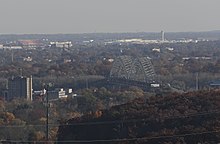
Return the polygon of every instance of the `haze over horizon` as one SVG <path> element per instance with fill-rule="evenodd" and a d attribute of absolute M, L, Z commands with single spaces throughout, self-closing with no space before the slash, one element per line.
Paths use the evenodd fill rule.
<path fill-rule="evenodd" d="M 169 32 L 207 31 L 220 30 L 220 19 L 218 19 L 220 0 L 187 0 L 183 1 L 171 0 L 126 0 L 126 2 L 122 0 L 113 0 L 109 1 L 105 0 L 59 0 L 20 0 L 16 2 L 13 0 L 0 0 L 1 3 L 0 8 L 1 25 L 0 30 L 0 34 L 55 34 L 60 33 L 64 34 L 77 33 L 102 33 L 141 32 L 158 32 L 162 30 Z"/>

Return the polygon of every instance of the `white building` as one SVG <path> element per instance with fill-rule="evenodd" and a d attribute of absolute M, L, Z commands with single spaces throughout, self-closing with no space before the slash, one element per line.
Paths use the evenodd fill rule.
<path fill-rule="evenodd" d="M 72 42 L 68 41 L 66 42 L 50 42 L 50 46 L 52 47 L 61 48 L 68 48 L 72 47 Z"/>
<path fill-rule="evenodd" d="M 63 98 L 67 98 L 69 96 L 66 95 L 66 91 L 62 88 L 56 88 L 56 89 L 52 91 L 48 91 L 48 99 L 50 100 L 54 100 Z"/>
<path fill-rule="evenodd" d="M 159 52 L 160 52 L 160 48 L 153 48 L 152 51 Z"/>

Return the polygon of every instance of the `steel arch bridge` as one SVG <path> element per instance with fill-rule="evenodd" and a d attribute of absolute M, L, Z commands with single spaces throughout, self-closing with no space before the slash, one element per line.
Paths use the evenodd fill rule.
<path fill-rule="evenodd" d="M 129 79 L 130 79 L 132 68 L 133 58 L 130 56 L 121 56 L 117 58 L 114 62 L 112 68 L 110 72 L 110 77 L 122 78 Z"/>
<path fill-rule="evenodd" d="M 113 78 L 123 78 L 129 80 L 144 82 L 151 82 L 155 81 L 155 79 L 156 75 L 152 64 L 149 58 L 148 57 L 134 58 L 130 56 L 121 56 L 117 58 L 113 64 L 110 74 L 110 77 Z"/>

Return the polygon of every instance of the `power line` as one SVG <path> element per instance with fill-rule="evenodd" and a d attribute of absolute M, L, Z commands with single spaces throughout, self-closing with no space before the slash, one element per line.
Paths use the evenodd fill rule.
<path fill-rule="evenodd" d="M 130 141 L 145 140 L 160 139 L 164 139 L 176 137 L 184 137 L 194 135 L 198 135 L 216 133 L 220 131 L 220 130 L 216 130 L 218 131 L 210 131 L 195 133 L 191 133 L 175 135 L 163 136 L 148 137 L 140 138 L 134 138 L 126 139 L 128 138 L 123 139 L 119 139 L 101 140 L 89 140 L 71 141 L 36 141 L 40 143 L 50 142 L 69 143 L 88 143 L 107 142 L 111 142 Z M 83 125 L 93 125 L 106 124 L 123 123 L 140 122 L 144 122 L 149 120 L 153 120 L 153 118 L 148 118 L 146 119 L 141 119 L 123 120 L 110 121 L 94 122 L 85 122 L 70 124 L 49 124 L 49 126 L 66 126 Z M 186 118 L 188 117 L 203 116 L 215 114 L 219 114 L 220 112 L 219 110 L 212 110 L 214 111 L 200 112 L 202 113 L 193 114 L 193 113 L 185 115 L 179 116 L 180 115 L 174 116 L 165 116 L 157 118 L 158 120 L 162 119 L 164 120 L 173 119 Z M 35 127 L 37 126 L 42 127 L 46 125 L 41 124 L 43 125 L 22 125 L 18 126 L 14 125 L 10 126 L 11 125 L 4 126 L 0 126 L 0 128 L 9 128 L 28 127 L 26 126 Z M 13 141 L 9 141 L 13 143 L 24 142 L 37 142 L 35 141 Z M 4 142 L 3 140 L 2 142 Z"/>
<path fill-rule="evenodd" d="M 220 112 L 220 110 L 216 110 L 212 111 L 205 112 L 194 114 L 190 114 L 179 116 L 178 115 L 174 116 L 165 116 L 157 118 L 146 118 L 140 119 L 142 118 L 136 119 L 126 120 L 122 120 L 106 121 L 89 122 L 82 122 L 70 124 L 48 124 L 48 126 L 55 126 L 53 127 L 60 126 L 71 126 L 88 125 L 92 125 L 109 124 L 126 123 L 140 122 L 144 122 L 157 119 L 160 120 L 160 119 L 165 120 L 174 119 L 178 119 L 190 117 L 203 116 L 215 114 L 219 114 Z M 12 125 L 0 126 L 0 128 L 9 127 L 16 127 L 14 128 L 19 127 L 41 127 L 45 126 L 45 124 L 41 124 L 39 125 Z"/>
<path fill-rule="evenodd" d="M 13 140 L 8 140 L 10 142 L 15 143 L 22 142 L 26 143 L 30 142 L 32 143 L 36 142 L 40 143 L 51 142 L 56 143 L 54 142 L 59 143 L 89 143 L 106 142 L 116 142 L 131 141 L 148 140 L 162 139 L 166 139 L 178 137 L 185 137 L 190 136 L 203 135 L 208 134 L 219 133 L 220 131 L 220 130 L 214 130 L 216 131 L 212 131 L 196 132 L 183 134 L 171 135 L 163 135 L 147 137 L 139 138 L 131 138 L 115 139 L 108 139 L 96 140 L 98 139 L 94 140 L 74 140 L 58 141 L 50 141 L 52 140 L 46 141 L 29 141 Z M 7 141 L 7 140 L 1 140 L 0 142 L 4 142 Z"/>

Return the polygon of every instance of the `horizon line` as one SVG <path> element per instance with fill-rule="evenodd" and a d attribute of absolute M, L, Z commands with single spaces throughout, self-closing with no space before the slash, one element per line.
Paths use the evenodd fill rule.
<path fill-rule="evenodd" d="M 198 33 L 213 32 L 220 32 L 220 30 L 212 30 L 196 31 L 197 30 L 193 31 L 169 31 L 162 30 L 158 31 L 140 31 L 136 32 L 138 31 L 118 32 L 89 32 L 73 33 L 75 32 L 71 33 L 0 33 L 0 35 L 76 35 L 91 34 L 124 34 L 128 33 L 126 34 L 133 33 L 161 33 L 159 32 L 164 31 L 166 33 Z"/>

